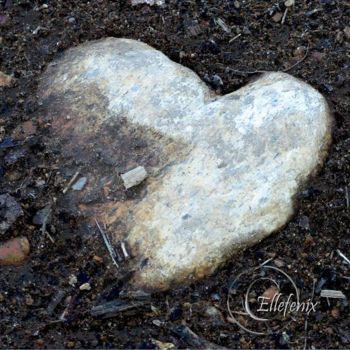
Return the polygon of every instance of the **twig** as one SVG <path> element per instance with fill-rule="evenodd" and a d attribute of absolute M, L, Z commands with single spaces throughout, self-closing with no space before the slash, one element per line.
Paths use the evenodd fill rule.
<path fill-rule="evenodd" d="M 125 257 L 126 258 L 130 257 L 129 256 L 126 249 L 124 242 L 121 242 L 121 246 L 123 253 Z"/>
<path fill-rule="evenodd" d="M 149 302 L 142 301 L 132 302 L 128 302 L 117 300 L 118 301 L 113 301 L 93 307 L 91 310 L 91 315 L 95 317 L 109 318 L 117 315 L 122 312 L 123 312 L 144 306 L 149 304 Z"/>
<path fill-rule="evenodd" d="M 308 54 L 309 48 L 307 45 L 305 55 L 297 62 L 293 65 L 283 70 L 282 71 L 282 72 L 286 72 L 289 71 L 301 63 L 305 60 Z"/>
<path fill-rule="evenodd" d="M 95 218 L 95 222 L 103 238 L 105 244 L 107 248 L 111 258 L 116 267 L 119 268 L 119 266 L 117 262 L 116 261 L 116 254 L 106 234 L 102 229 L 97 220 Z"/>
<path fill-rule="evenodd" d="M 270 73 L 275 71 L 267 70 L 261 70 L 247 71 L 243 71 L 229 68 L 228 70 L 231 72 L 236 73 L 243 75 L 245 74 L 252 75 L 260 73 Z M 287 72 L 291 70 L 297 66 L 305 60 L 308 54 L 309 48 L 308 46 L 306 49 L 306 52 L 302 58 L 294 64 L 287 68 L 282 70 L 278 70 L 277 72 Z"/>
<path fill-rule="evenodd" d="M 315 290 L 317 279 L 314 278 L 313 281 L 313 288 L 312 292 L 311 301 L 313 301 Z"/>
<path fill-rule="evenodd" d="M 285 21 L 288 11 L 288 6 L 285 10 L 285 11 L 282 18 L 281 23 L 283 25 Z"/>
<path fill-rule="evenodd" d="M 63 190 L 64 191 L 62 191 L 64 195 L 68 190 L 70 187 L 74 182 L 78 176 L 79 175 L 79 171 L 77 171 L 73 176 L 70 181 L 69 181 L 67 185 Z"/>
<path fill-rule="evenodd" d="M 272 260 L 274 259 L 272 258 L 270 258 L 268 259 L 258 266 L 261 267 L 265 265 L 271 261 Z"/>
<path fill-rule="evenodd" d="M 350 206 L 350 198 L 348 188 L 348 186 L 345 186 L 345 191 L 346 201 L 346 205 L 348 209 Z"/>
<path fill-rule="evenodd" d="M 229 43 L 231 43 L 237 39 L 243 34 L 241 33 L 238 34 L 229 40 Z"/>
<path fill-rule="evenodd" d="M 346 263 L 350 265 L 350 261 L 338 248 L 336 251 L 340 257 L 344 259 Z"/>
<path fill-rule="evenodd" d="M 45 208 L 47 208 L 47 212 L 43 220 L 43 222 L 40 230 L 41 232 L 41 234 L 46 234 L 52 243 L 55 243 L 55 240 L 53 238 L 46 229 L 48 219 L 51 213 L 51 204 L 50 204 Z"/>
<path fill-rule="evenodd" d="M 243 75 L 248 74 L 248 75 L 252 75 L 260 73 L 268 73 L 273 71 L 261 70 L 247 71 L 243 71 L 229 68 L 228 70 L 231 72 L 236 73 Z"/>

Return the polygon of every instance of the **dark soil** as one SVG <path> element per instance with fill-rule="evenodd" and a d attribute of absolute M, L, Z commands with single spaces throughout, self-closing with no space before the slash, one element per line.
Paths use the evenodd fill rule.
<path fill-rule="evenodd" d="M 286 10 L 283 1 L 224 0 L 184 1 L 169 0 L 164 7 L 141 5 L 132 7 L 128 0 L 112 1 L 48 1 L 46 7 L 42 1 L 6 0 L 0 4 L 0 70 L 15 77 L 17 81 L 14 87 L 4 89 L 0 96 L 0 162 L 1 192 L 13 195 L 25 213 L 0 239 L 4 241 L 12 237 L 27 236 L 31 245 L 31 253 L 27 262 L 21 267 L 0 267 L 0 348 L 155 348 L 155 340 L 173 343 L 176 348 L 202 348 L 216 346 L 236 348 L 350 348 L 350 322 L 348 302 L 343 300 L 320 298 L 320 289 L 339 289 L 350 299 L 350 268 L 338 254 L 337 250 L 350 257 L 350 211 L 346 199 L 346 188 L 350 189 L 350 51 L 349 32 L 344 29 L 350 25 L 350 2 L 345 0 L 297 0 L 287 13 L 284 24 L 274 21 Z M 129 309 L 107 319 L 91 316 L 93 306 L 112 301 L 129 304 L 135 302 L 121 295 L 125 278 L 114 268 L 98 231 L 86 229 L 75 215 L 65 210 L 63 189 L 73 174 L 59 172 L 59 150 L 55 153 L 45 147 L 44 137 L 48 131 L 39 122 L 40 107 L 37 102 L 36 91 L 42 70 L 62 51 L 83 42 L 108 36 L 139 39 L 162 51 L 172 59 L 192 69 L 213 88 L 224 94 L 241 87 L 262 70 L 285 70 L 309 83 L 323 93 L 329 102 L 335 118 L 332 146 L 327 161 L 317 177 L 312 179 L 296 200 L 296 214 L 286 227 L 254 247 L 236 256 L 214 275 L 205 280 L 157 295 L 143 296 L 139 308 Z M 294 279 L 306 299 L 312 297 L 320 303 L 315 313 L 310 313 L 306 322 L 303 316 L 284 327 L 271 328 L 267 335 L 257 336 L 246 332 L 228 321 L 226 302 L 230 284 L 244 268 L 256 266 L 270 258 Z M 46 228 L 54 243 L 33 221 L 35 213 L 50 203 L 52 216 Z M 90 282 L 91 290 L 80 291 L 79 285 Z M 189 327 L 199 338 L 190 335 L 185 326 Z M 77 276 L 75 287 L 71 275 Z"/>

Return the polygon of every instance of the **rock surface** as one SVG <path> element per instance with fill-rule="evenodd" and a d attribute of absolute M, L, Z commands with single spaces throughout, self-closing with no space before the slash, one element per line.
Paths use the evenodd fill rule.
<path fill-rule="evenodd" d="M 149 155 L 135 157 L 138 165 L 144 166 L 149 175 L 139 198 L 121 202 L 110 202 L 80 206 L 81 210 L 98 217 L 115 229 L 112 234 L 115 241 L 126 240 L 132 253 L 135 273 L 132 282 L 135 287 L 147 289 L 163 289 L 192 278 L 201 278 L 213 272 L 226 258 L 239 249 L 254 244 L 285 224 L 293 212 L 293 198 L 299 187 L 322 163 L 331 139 L 331 119 L 326 100 L 313 88 L 285 73 L 268 73 L 239 90 L 224 96 L 218 96 L 211 92 L 194 72 L 173 62 L 160 52 L 143 43 L 131 40 L 109 38 L 103 40 L 87 43 L 67 51 L 64 56 L 49 66 L 43 77 L 39 92 L 54 134 L 63 152 L 83 163 L 91 162 L 89 183 L 82 192 L 88 192 L 108 174 L 106 165 L 98 166 L 99 162 L 130 165 L 123 157 L 125 140 L 140 138 Z M 98 161 L 93 156 L 99 154 Z"/>

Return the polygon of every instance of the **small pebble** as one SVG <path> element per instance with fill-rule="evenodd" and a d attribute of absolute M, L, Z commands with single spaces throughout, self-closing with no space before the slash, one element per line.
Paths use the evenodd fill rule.
<path fill-rule="evenodd" d="M 286 0 L 284 4 L 285 4 L 286 7 L 290 7 L 294 5 L 295 4 L 295 0 Z"/>
<path fill-rule="evenodd" d="M 17 237 L 19 238 L 12 239 L 0 245 L 0 266 L 13 265 L 17 266 L 22 264 L 28 256 L 30 251 L 30 245 L 28 239 L 25 237 Z"/>
<path fill-rule="evenodd" d="M 337 308 L 333 308 L 331 311 L 331 313 L 332 317 L 336 319 L 339 318 L 340 314 L 340 310 Z"/>
<path fill-rule="evenodd" d="M 89 283 L 85 283 L 83 284 L 78 288 L 82 291 L 88 290 L 87 291 L 91 290 L 91 285 Z"/>
<path fill-rule="evenodd" d="M 305 246 L 308 246 L 313 244 L 314 242 L 314 240 L 312 236 L 311 235 L 307 235 L 305 238 L 304 243 Z"/>
<path fill-rule="evenodd" d="M 311 57 L 317 61 L 322 61 L 326 56 L 326 54 L 322 52 L 317 51 L 313 51 L 315 52 L 312 52 Z"/>
<path fill-rule="evenodd" d="M 262 297 L 267 298 L 262 301 L 270 303 L 273 301 L 274 297 L 278 295 L 279 293 L 278 287 L 272 286 L 265 290 L 262 296 Z"/>
<path fill-rule="evenodd" d="M 74 348 L 75 346 L 75 342 L 73 341 L 68 341 L 65 343 L 67 348 Z"/>
<path fill-rule="evenodd" d="M 293 53 L 293 56 L 297 58 L 301 58 L 305 55 L 306 51 L 306 48 L 304 46 L 300 46 L 296 48 Z"/>
<path fill-rule="evenodd" d="M 42 339 L 37 339 L 35 343 L 37 348 L 41 348 L 45 345 L 45 341 Z"/>
<path fill-rule="evenodd" d="M 160 320 L 156 319 L 157 320 L 153 320 L 152 323 L 158 327 L 159 327 L 163 324 L 162 323 Z"/>
<path fill-rule="evenodd" d="M 238 9 L 242 6 L 241 5 L 240 2 L 236 0 L 235 2 L 234 0 L 234 7 Z"/>
<path fill-rule="evenodd" d="M 162 342 L 158 340 L 153 340 L 154 343 L 157 349 L 162 350 L 175 349 L 175 345 L 172 343 L 166 342 Z"/>
<path fill-rule="evenodd" d="M 70 284 L 68 285 L 75 286 L 77 282 L 77 277 L 75 275 L 71 275 L 70 274 L 68 282 Z"/>
<path fill-rule="evenodd" d="M 34 301 L 31 295 L 29 294 L 28 293 L 25 297 L 25 303 L 28 307 L 29 306 L 33 305 Z"/>
<path fill-rule="evenodd" d="M 220 312 L 217 308 L 213 306 L 209 306 L 205 311 L 205 314 L 208 316 L 215 318 L 221 318 L 222 316 Z"/>
<path fill-rule="evenodd" d="M 283 14 L 279 12 L 278 12 L 274 14 L 272 18 L 273 21 L 276 22 L 280 22 L 283 16 Z"/>
<path fill-rule="evenodd" d="M 220 301 L 220 299 L 221 299 L 219 294 L 218 293 L 214 293 L 212 294 L 211 295 L 211 299 L 214 301 Z"/>
<path fill-rule="evenodd" d="M 283 260 L 279 259 L 275 259 L 274 262 L 275 265 L 280 268 L 284 266 L 285 264 Z"/>
<path fill-rule="evenodd" d="M 103 258 L 100 257 L 96 255 L 93 256 L 93 261 L 100 264 L 103 263 Z"/>
<path fill-rule="evenodd" d="M 87 181 L 87 178 L 85 177 L 81 177 L 80 179 L 76 181 L 74 185 L 72 187 L 73 190 L 79 191 L 83 189 Z"/>

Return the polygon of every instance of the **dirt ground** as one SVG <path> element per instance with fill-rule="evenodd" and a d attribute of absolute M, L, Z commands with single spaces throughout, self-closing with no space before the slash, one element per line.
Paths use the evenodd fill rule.
<path fill-rule="evenodd" d="M 0 348 L 169 348 L 171 343 L 177 348 L 209 348 L 213 347 L 242 348 L 350 348 L 350 321 L 348 300 L 320 298 L 320 289 L 340 290 L 350 299 L 350 268 L 336 250 L 350 257 L 350 211 L 346 195 L 350 188 L 350 2 L 345 0 L 297 0 L 282 19 L 286 8 L 283 1 L 223 0 L 170 0 L 163 6 L 131 5 L 129 0 L 49 1 L 3 0 L 0 4 L 0 71 L 16 77 L 16 85 L 2 90 L 0 96 L 0 168 L 1 194 L 8 193 L 21 205 L 24 213 L 4 234 L 0 234 L 0 241 L 20 236 L 28 237 L 31 247 L 29 259 L 20 267 L 0 267 Z M 160 50 L 174 60 L 192 69 L 217 92 L 225 94 L 241 87 L 263 70 L 285 70 L 309 83 L 323 93 L 330 105 L 334 116 L 333 143 L 326 163 L 317 176 L 309 181 L 296 200 L 296 214 L 284 228 L 259 244 L 235 256 L 212 277 L 158 295 L 122 296 L 125 276 L 114 268 L 98 231 L 86 229 L 79 218 L 66 208 L 67 198 L 61 192 L 73 174 L 58 171 L 61 159 L 59 149 L 54 152 L 45 146 L 49 130 L 38 122 L 40 114 L 36 91 L 42 70 L 62 51 L 83 42 L 108 36 L 139 39 Z M 259 265 L 269 259 L 293 277 L 305 298 L 311 297 L 319 303 L 317 311 L 306 317 L 299 317 L 287 326 L 270 329 L 267 335 L 259 336 L 246 332 L 230 321 L 226 304 L 229 287 L 238 274 L 246 268 Z M 107 318 L 91 315 L 91 308 L 110 301 L 116 301 L 129 308 Z M 51 219 L 46 228 L 48 235 L 33 221 L 36 212 L 53 202 Z M 131 189 L 127 194 L 120 190 L 119 200 L 134 194 Z M 89 282 L 91 290 L 80 290 L 79 285 Z"/>

